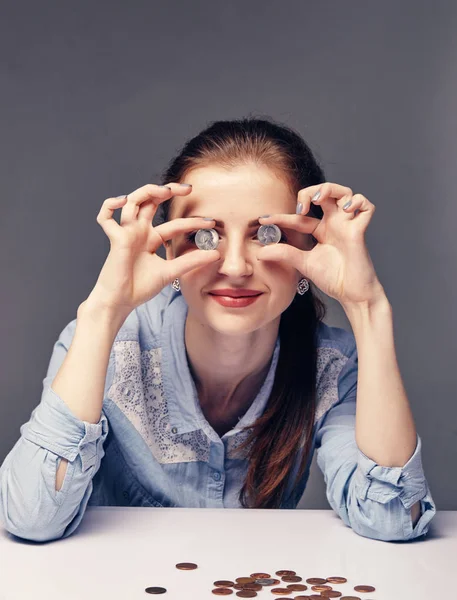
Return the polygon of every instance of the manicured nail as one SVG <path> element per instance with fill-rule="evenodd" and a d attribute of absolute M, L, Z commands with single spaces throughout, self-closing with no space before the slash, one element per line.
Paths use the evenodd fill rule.
<path fill-rule="evenodd" d="M 352 200 L 349 200 L 343 207 L 343 209 L 346 209 L 350 207 L 352 203 Z"/>
<path fill-rule="evenodd" d="M 180 183 L 180 185 L 188 187 L 192 187 L 192 185 L 190 184 L 184 183 Z"/>
<path fill-rule="evenodd" d="M 213 221 L 216 219 L 210 218 L 203 218 L 203 220 L 208 221 Z"/>
<path fill-rule="evenodd" d="M 296 213 L 297 214 L 301 214 L 303 208 L 303 204 L 300 202 L 298 204 L 297 202 Z"/>
<path fill-rule="evenodd" d="M 271 216 L 272 215 L 263 215 L 259 217 L 259 219 L 262 218 L 267 218 Z"/>
<path fill-rule="evenodd" d="M 319 191 L 313 196 L 311 201 L 314 202 L 318 201 L 321 196 L 321 192 Z"/>

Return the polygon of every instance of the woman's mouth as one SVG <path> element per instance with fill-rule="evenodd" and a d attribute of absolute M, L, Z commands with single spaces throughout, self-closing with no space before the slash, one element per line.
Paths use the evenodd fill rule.
<path fill-rule="evenodd" d="M 244 296 L 239 296 L 235 297 L 226 295 L 218 295 L 210 293 L 209 294 L 212 298 L 221 305 L 226 307 L 235 308 L 239 308 L 246 307 L 254 303 L 263 293 L 260 293 L 256 295 Z"/>

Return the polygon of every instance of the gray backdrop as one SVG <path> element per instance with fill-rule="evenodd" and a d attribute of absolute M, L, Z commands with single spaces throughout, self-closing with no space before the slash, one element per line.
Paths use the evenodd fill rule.
<path fill-rule="evenodd" d="M 156 181 L 158 174 L 184 142 L 213 120 L 268 115 L 300 131 L 321 160 L 328 180 L 346 185 L 368 197 L 378 208 L 367 232 L 368 247 L 393 309 L 398 360 L 423 444 L 423 465 L 439 510 L 457 509 L 456 338 L 456 264 L 457 54 L 457 3 L 450 1 L 319 2 L 303 1 L 120 1 L 39 2 L 3 1 L 0 17 L 1 112 L 1 236 L 1 343 L 0 462 L 19 437 L 19 430 L 41 398 L 42 384 L 55 340 L 92 289 L 109 249 L 109 241 L 95 219 L 104 199 Z M 328 508 L 322 474 L 314 461 L 310 479 L 300 507 Z M 340 305 L 329 298 L 328 324 L 351 329 Z"/>

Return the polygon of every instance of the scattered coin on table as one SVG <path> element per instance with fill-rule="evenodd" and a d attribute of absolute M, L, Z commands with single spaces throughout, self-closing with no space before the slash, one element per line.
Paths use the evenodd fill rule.
<path fill-rule="evenodd" d="M 290 584 L 286 586 L 289 590 L 294 591 L 304 591 L 308 589 L 306 585 L 302 584 Z"/>
<path fill-rule="evenodd" d="M 275 574 L 281 577 L 286 576 L 292 576 L 296 575 L 296 572 L 291 570 L 280 570 L 275 572 Z"/>
<path fill-rule="evenodd" d="M 212 593 L 216 595 L 224 596 L 228 595 L 233 594 L 233 590 L 229 588 L 219 587 L 218 587 L 214 589 L 213 588 Z"/>
<path fill-rule="evenodd" d="M 227 580 L 218 580 L 213 583 L 214 586 L 219 587 L 232 587 L 235 585 L 233 581 Z"/>
<path fill-rule="evenodd" d="M 182 570 L 192 570 L 197 569 L 197 564 L 193 563 L 189 563 L 185 562 L 186 563 L 180 563 L 176 564 L 176 568 Z"/>
<path fill-rule="evenodd" d="M 333 577 L 327 577 L 327 582 L 330 583 L 338 584 L 342 584 L 347 582 L 347 579 L 343 577 L 335 576 L 331 576 Z"/>
<path fill-rule="evenodd" d="M 144 590 L 148 593 L 151 594 L 162 594 L 166 593 L 167 590 L 165 588 L 161 587 L 148 587 Z"/>
<path fill-rule="evenodd" d="M 292 592 L 292 591 L 286 588 L 272 588 L 271 591 L 272 594 L 276 595 L 291 594 Z"/>
<path fill-rule="evenodd" d="M 355 592 L 356 591 L 366 593 L 375 591 L 375 589 L 373 586 L 365 585 L 358 585 L 354 587 Z"/>
<path fill-rule="evenodd" d="M 245 589 L 237 592 L 236 593 L 237 596 L 243 598 L 251 598 L 257 596 L 257 593 L 254 591 Z"/>

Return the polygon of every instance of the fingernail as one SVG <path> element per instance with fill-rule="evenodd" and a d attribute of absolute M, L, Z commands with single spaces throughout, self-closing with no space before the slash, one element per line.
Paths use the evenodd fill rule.
<path fill-rule="evenodd" d="M 303 208 L 303 204 L 300 202 L 298 204 L 297 202 L 296 213 L 297 214 L 301 214 Z"/>
<path fill-rule="evenodd" d="M 213 221 L 216 219 L 210 218 L 203 218 L 203 220 L 208 221 Z"/>
<path fill-rule="evenodd" d="M 318 201 L 321 196 L 321 192 L 319 191 L 313 196 L 311 201 L 314 202 Z"/>
<path fill-rule="evenodd" d="M 346 209 L 350 207 L 352 203 L 352 200 L 349 200 L 343 207 L 343 209 Z"/>
<path fill-rule="evenodd" d="M 271 216 L 272 215 L 267 214 L 269 215 L 263 215 L 259 217 L 259 219 L 262 218 L 267 218 Z"/>
<path fill-rule="evenodd" d="M 192 187 L 192 185 L 190 184 L 184 183 L 180 183 L 181 186 Z"/>

